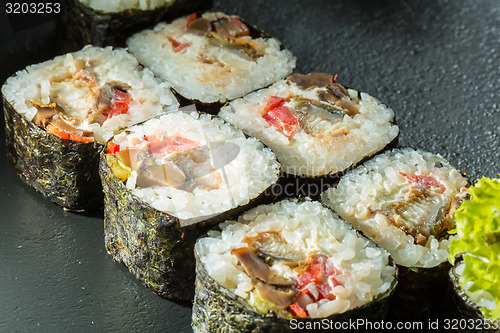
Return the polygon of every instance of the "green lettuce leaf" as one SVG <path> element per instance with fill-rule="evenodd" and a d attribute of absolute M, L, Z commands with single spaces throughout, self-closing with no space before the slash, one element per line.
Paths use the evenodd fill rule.
<path fill-rule="evenodd" d="M 450 233 L 456 233 L 459 237 L 452 240 L 450 244 L 450 253 L 449 260 L 453 265 L 457 256 L 463 256 L 465 268 L 459 280 L 462 289 L 466 283 L 472 283 L 467 291 L 471 292 L 486 291 L 492 295 L 497 306 L 494 310 L 479 308 L 484 316 L 493 319 L 500 318 L 500 196 L 500 179 L 491 179 L 483 177 L 473 186 L 469 188 L 470 200 L 464 200 L 455 214 L 456 228 Z"/>

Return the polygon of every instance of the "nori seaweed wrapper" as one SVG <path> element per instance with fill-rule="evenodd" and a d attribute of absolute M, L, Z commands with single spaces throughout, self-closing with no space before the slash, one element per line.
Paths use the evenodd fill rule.
<path fill-rule="evenodd" d="M 66 36 L 67 42 L 75 48 L 80 48 L 87 44 L 92 44 L 96 46 L 104 46 L 108 45 L 117 46 L 125 46 L 126 39 L 134 33 L 152 26 L 161 21 L 171 19 L 200 10 L 205 10 L 211 8 L 212 4 L 212 0 L 175 0 L 174 3 L 149 10 L 142 10 L 134 8 L 114 13 L 108 13 L 103 11 L 95 10 L 89 7 L 77 0 L 64 0 L 62 4 L 63 13 L 61 17 L 61 29 L 66 31 Z"/>
<path fill-rule="evenodd" d="M 196 263 L 196 291 L 193 306 L 191 326 L 195 332 L 268 332 L 296 332 L 291 326 L 290 319 L 284 319 L 271 312 L 265 315 L 258 313 L 243 299 L 221 285 L 209 275 L 195 251 Z M 352 309 L 340 314 L 335 314 L 326 318 L 310 319 L 297 319 L 297 322 L 320 322 L 325 319 L 335 322 L 357 321 L 359 319 L 364 319 L 372 321 L 379 321 L 384 319 L 388 309 L 390 299 L 397 285 L 397 271 L 390 288 L 365 305 Z M 318 330 L 299 330 L 303 332 L 310 332 Z"/>
<path fill-rule="evenodd" d="M 117 261 L 123 263 L 136 278 L 149 288 L 163 297 L 175 300 L 192 300 L 194 293 L 195 269 L 195 262 L 193 251 L 196 240 L 211 228 L 227 219 L 231 219 L 255 205 L 267 202 L 272 199 L 267 190 L 246 204 L 210 217 L 204 221 L 181 227 L 181 221 L 177 218 L 154 208 L 132 194 L 111 170 L 105 158 L 105 154 L 103 150 L 100 162 L 99 170 L 105 195 L 104 200 L 104 223 L 105 245 L 108 253 Z"/>
<path fill-rule="evenodd" d="M 462 332 L 500 332 L 500 324 L 499 320 L 493 320 L 484 316 L 479 309 L 479 307 L 469 299 L 465 292 L 461 287 L 459 282 L 459 278 L 455 272 L 455 270 L 458 265 L 458 264 L 449 270 L 448 275 L 449 281 L 445 299 L 443 303 L 443 311 L 446 315 L 446 318 L 458 319 L 458 325 Z M 460 327 L 460 323 L 465 326 Z M 465 321 L 460 322 L 460 320 L 466 320 Z"/>
<path fill-rule="evenodd" d="M 103 195 L 98 170 L 100 150 L 105 147 L 94 142 L 84 143 L 61 138 L 47 132 L 15 111 L 14 107 L 10 104 L 2 93 L 6 131 L 5 131 L 7 151 L 7 156 L 21 179 L 41 193 L 46 197 L 66 209 L 76 211 L 97 209 L 103 206 Z"/>
<path fill-rule="evenodd" d="M 447 280 L 447 272 L 451 266 L 447 260 L 434 267 L 428 268 L 405 267 L 398 264 L 399 278 L 398 285 L 392 299 L 389 311 L 389 316 L 395 320 L 425 320 L 438 317 L 442 301 L 445 295 Z"/>

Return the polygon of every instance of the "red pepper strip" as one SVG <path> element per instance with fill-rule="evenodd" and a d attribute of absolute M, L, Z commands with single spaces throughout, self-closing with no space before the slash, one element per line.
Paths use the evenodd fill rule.
<path fill-rule="evenodd" d="M 186 26 L 187 28 L 195 21 L 196 17 L 196 13 L 192 13 L 191 16 L 190 14 L 187 20 Z"/>
<path fill-rule="evenodd" d="M 275 96 L 271 96 L 268 102 L 264 108 L 264 109 L 266 113 L 277 107 L 281 106 L 285 103 L 285 99 L 280 97 Z"/>
<path fill-rule="evenodd" d="M 337 79 L 337 75 L 339 74 L 335 74 L 334 78 L 333 79 L 333 83 L 336 83 Z"/>
<path fill-rule="evenodd" d="M 280 106 L 273 109 L 267 113 L 262 116 L 269 124 L 273 126 L 279 131 L 280 131 L 290 139 L 293 137 L 296 132 L 299 125 L 298 121 L 288 107 L 284 106 Z"/>
<path fill-rule="evenodd" d="M 416 182 L 418 186 L 430 188 L 431 187 L 436 187 L 442 189 L 444 192 L 447 188 L 441 183 L 434 178 L 434 177 L 426 175 L 408 175 L 404 173 L 400 172 L 400 174 L 406 178 L 410 183 L 414 183 Z"/>
<path fill-rule="evenodd" d="M 129 108 L 129 105 L 131 101 L 131 97 L 129 93 L 122 91 L 118 89 L 113 89 L 113 103 L 108 109 L 103 112 L 103 114 L 108 119 L 114 116 L 127 113 Z"/>
<path fill-rule="evenodd" d="M 190 149 L 197 148 L 201 145 L 196 142 L 179 136 L 173 137 L 163 137 L 159 139 L 153 135 L 151 136 L 146 136 L 145 138 L 149 143 L 149 150 L 150 154 L 155 154 L 160 155 L 169 154 L 173 152 L 181 152 Z"/>
<path fill-rule="evenodd" d="M 168 39 L 171 43 L 174 50 L 174 52 L 179 52 L 185 49 L 191 45 L 193 44 L 190 42 L 183 43 L 179 42 L 173 38 L 169 36 Z"/>
<path fill-rule="evenodd" d="M 68 133 L 63 131 L 57 127 L 55 126 L 47 126 L 46 131 L 48 133 L 50 133 L 60 137 L 63 139 L 67 139 L 84 143 L 93 142 L 95 138 L 91 137 L 85 137 L 73 134 Z"/>
<path fill-rule="evenodd" d="M 300 306 L 297 302 L 290 305 L 290 309 L 293 315 L 300 318 L 306 318 L 307 316 L 306 312 Z"/>
<path fill-rule="evenodd" d="M 111 154 L 115 154 L 115 153 L 120 151 L 120 145 L 117 144 L 111 141 L 110 140 L 107 144 L 107 153 Z"/>

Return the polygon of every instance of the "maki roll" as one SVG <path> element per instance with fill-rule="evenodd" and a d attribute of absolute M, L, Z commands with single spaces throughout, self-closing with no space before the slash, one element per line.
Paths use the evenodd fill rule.
<path fill-rule="evenodd" d="M 221 231 L 210 230 L 207 237 L 200 238 L 195 245 L 196 269 L 196 291 L 193 308 L 192 325 L 195 332 L 272 332 L 291 331 L 294 323 L 303 327 L 316 327 L 325 317 L 329 322 L 364 319 L 383 319 L 387 309 L 389 297 L 396 284 L 396 268 L 390 261 L 388 253 L 357 233 L 351 226 L 318 202 L 306 200 L 291 199 L 257 207 L 241 215 L 237 221 L 227 221 L 219 226 Z"/>
<path fill-rule="evenodd" d="M 399 131 L 397 125 L 394 124 L 395 116 L 393 111 L 368 94 L 349 89 L 336 82 L 336 77 L 325 73 L 311 73 L 306 75 L 294 74 L 268 88 L 263 89 L 231 102 L 220 110 L 220 117 L 236 126 L 248 135 L 256 137 L 273 150 L 282 164 L 283 171 L 290 175 L 303 176 L 310 178 L 326 177 L 341 172 L 383 149 L 388 145 L 395 142 Z"/>
<path fill-rule="evenodd" d="M 128 129 L 112 138 L 102 156 L 100 170 L 105 196 L 105 243 L 108 251 L 116 261 L 122 262 L 140 281 L 163 297 L 184 300 L 192 299 L 194 288 L 195 263 L 193 255 L 193 247 L 196 239 L 206 232 L 209 227 L 228 218 L 267 198 L 266 190 L 277 181 L 280 166 L 273 153 L 254 138 L 246 138 L 240 131 L 218 119 L 205 114 L 182 112 L 178 111 L 154 118 Z"/>
<path fill-rule="evenodd" d="M 160 83 L 149 70 L 141 70 L 136 59 L 123 49 L 101 48 L 88 46 L 77 52 L 60 56 L 40 64 L 29 66 L 8 79 L 2 88 L 6 130 L 7 155 L 21 178 L 52 201 L 70 210 L 87 210 L 102 207 L 103 201 L 102 190 L 98 173 L 99 151 L 110 137 L 121 129 L 166 111 L 177 108 L 178 103 L 166 83 Z"/>
<path fill-rule="evenodd" d="M 481 178 L 473 187 L 469 188 L 470 199 L 463 202 L 456 214 L 456 228 L 453 232 L 458 235 L 450 242 L 450 262 L 456 266 L 450 271 L 450 277 L 453 287 L 448 308 L 458 304 L 458 313 L 462 319 L 473 319 L 474 326 L 467 325 L 470 330 L 477 328 L 492 329 L 499 332 L 500 308 L 500 243 L 499 239 L 500 229 L 500 179 Z M 462 260 L 455 261 L 458 256 Z M 481 328 L 476 324 L 481 322 Z"/>
<path fill-rule="evenodd" d="M 397 317 L 405 316 L 409 318 L 421 317 L 425 318 L 433 314 L 444 294 L 450 242 L 449 231 L 455 228 L 454 214 L 467 193 L 468 180 L 464 177 L 441 156 L 409 148 L 397 148 L 379 155 L 343 176 L 336 187 L 332 187 L 322 194 L 322 201 L 378 245 L 388 251 L 399 266 L 400 277 L 391 312 Z"/>
<path fill-rule="evenodd" d="M 134 33 L 154 25 L 163 20 L 171 19 L 198 10 L 209 9 L 213 2 L 209 0 L 108 0 L 64 0 L 63 11 L 61 23 L 66 35 L 67 42 L 75 47 L 80 47 L 87 44 L 102 46 L 110 45 L 117 46 L 124 46 L 126 39 Z"/>
<path fill-rule="evenodd" d="M 295 66 L 295 59 L 289 51 L 281 48 L 277 39 L 265 37 L 254 28 L 246 24 L 237 16 L 224 14 L 220 12 L 208 12 L 199 17 L 194 14 L 180 18 L 169 24 L 160 23 L 152 30 L 145 30 L 131 37 L 127 42 L 129 50 L 146 66 L 150 67 L 158 76 L 171 83 L 176 92 L 186 99 L 196 102 L 199 107 L 212 103 L 223 103 L 269 85 L 290 74 Z"/>

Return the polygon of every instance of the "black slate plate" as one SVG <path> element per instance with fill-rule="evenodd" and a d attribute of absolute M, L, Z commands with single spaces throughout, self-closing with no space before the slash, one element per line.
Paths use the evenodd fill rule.
<path fill-rule="evenodd" d="M 215 0 L 215 8 L 241 16 L 282 41 L 297 57 L 297 72 L 323 71 L 338 74 L 339 82 L 376 96 L 396 112 L 401 131 L 400 143 L 441 154 L 473 180 L 482 176 L 496 177 L 500 169 L 500 4 L 497 0 L 417 1 L 394 0 L 376 1 L 361 0 L 315 1 L 284 0 L 274 1 L 241 1 Z M 190 332 L 191 309 L 160 298 L 137 281 L 124 267 L 114 262 L 104 249 L 102 217 L 67 213 L 21 182 L 6 160 L 3 119 L 0 129 L 0 331 L 48 331 L 52 332 L 87 331 Z M 4 81 L 9 75 L 31 63 L 40 62 L 66 50 L 55 39 L 53 18 L 23 31 L 13 25 L 1 7 L 0 19 L 1 63 L 0 80 Z"/>

